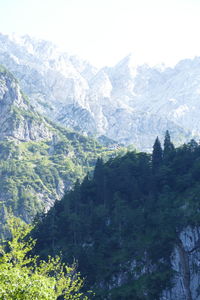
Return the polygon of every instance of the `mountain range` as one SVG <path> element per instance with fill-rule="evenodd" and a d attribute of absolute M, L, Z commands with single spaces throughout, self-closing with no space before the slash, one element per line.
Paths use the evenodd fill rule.
<path fill-rule="evenodd" d="M 51 42 L 34 39 L 28 36 L 19 37 L 15 36 L 9 36 L 0 34 L 0 63 L 6 66 L 15 76 L 19 80 L 23 90 L 31 98 L 31 103 L 40 113 L 65 126 L 85 134 L 98 137 L 103 136 L 115 141 L 126 145 L 133 144 L 137 149 L 150 151 L 156 135 L 162 137 L 168 128 L 173 139 L 178 145 L 192 138 L 199 138 L 200 121 L 198 116 L 200 93 L 200 57 L 182 60 L 173 68 L 161 66 L 152 67 L 145 65 L 138 66 L 132 54 L 126 57 L 113 67 L 105 67 L 99 70 L 87 62 L 62 52 Z"/>

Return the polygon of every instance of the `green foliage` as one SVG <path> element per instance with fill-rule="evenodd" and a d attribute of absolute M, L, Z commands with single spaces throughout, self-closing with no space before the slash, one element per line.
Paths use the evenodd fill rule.
<path fill-rule="evenodd" d="M 107 157 L 111 156 L 112 152 L 99 145 L 94 140 L 82 136 L 76 133 L 68 131 L 59 127 L 55 127 L 55 140 L 40 141 L 18 142 L 10 140 L 0 141 L 0 193 L 7 207 L 10 207 L 14 213 L 29 222 L 37 213 L 41 213 L 44 209 L 44 203 L 42 199 L 50 199 L 51 202 L 57 199 L 61 196 L 62 186 L 69 189 L 77 179 L 82 180 L 86 173 L 91 171 L 98 156 Z M 19 117 L 22 118 L 22 112 L 19 112 Z"/>
<path fill-rule="evenodd" d="M 168 129 L 165 134 L 164 144 L 163 157 L 165 161 L 169 161 L 173 155 L 175 150 L 175 148 L 172 142 L 171 141 L 170 135 Z"/>
<path fill-rule="evenodd" d="M 161 165 L 163 157 L 163 153 L 160 141 L 158 137 L 157 137 L 153 146 L 152 161 L 152 166 L 155 171 L 156 169 Z"/>
<path fill-rule="evenodd" d="M 163 160 L 161 146 L 157 138 L 152 156 L 142 153 L 128 152 L 125 156 L 110 159 L 106 164 L 100 158 L 97 162 L 93 178 L 87 175 L 81 185 L 77 183 L 73 191 L 67 192 L 63 199 L 59 202 L 44 216 L 33 234 L 39 239 L 36 247 L 37 251 L 44 257 L 49 253 L 55 254 L 62 250 L 65 261 L 73 261 L 74 256 L 78 261 L 81 273 L 86 277 L 88 287 L 92 287 L 96 294 L 96 299 L 116 299 L 155 300 L 159 299 L 162 291 L 172 285 L 173 273 L 170 262 L 170 258 L 180 232 L 189 225 L 200 225 L 200 204 L 199 200 L 200 188 L 200 147 L 193 141 L 176 149 L 172 147 Z M 165 148 L 168 148 L 166 140 Z"/>
<path fill-rule="evenodd" d="M 48 300 L 58 299 L 58 297 L 62 296 L 66 299 L 75 299 L 79 300 L 82 299 L 86 300 L 89 298 L 80 291 L 83 285 L 83 282 L 79 275 L 76 271 L 74 266 L 70 267 L 64 264 L 58 255 L 55 259 L 49 256 L 47 261 L 40 261 L 37 256 L 30 256 L 29 254 L 35 245 L 35 241 L 27 237 L 31 230 L 31 226 L 27 225 L 17 218 L 9 218 L 8 223 L 11 235 L 11 239 L 6 243 L 4 242 L 0 248 L 0 299 L 4 300 L 8 299 L 8 300 L 12 299 L 35 300 L 35 299 Z"/>

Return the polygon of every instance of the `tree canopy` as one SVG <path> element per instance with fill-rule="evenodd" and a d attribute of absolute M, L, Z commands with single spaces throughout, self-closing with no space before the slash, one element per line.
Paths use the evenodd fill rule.
<path fill-rule="evenodd" d="M 39 254 L 45 256 L 49 253 L 58 253 L 62 248 L 64 261 L 73 262 L 74 257 L 77 258 L 80 271 L 86 279 L 86 283 L 96 294 L 95 299 L 130 300 L 159 300 L 163 290 L 169 288 L 173 283 L 173 271 L 171 265 L 171 256 L 181 231 L 189 225 L 193 226 L 200 225 L 200 203 L 199 199 L 200 189 L 200 147 L 194 140 L 173 150 L 168 133 L 164 147 L 170 150 L 164 157 L 161 145 L 157 137 L 152 154 L 129 152 L 124 156 L 111 159 L 105 163 L 98 159 L 93 179 L 91 175 L 86 177 L 82 184 L 76 184 L 74 190 L 68 191 L 61 201 L 57 202 L 54 207 L 43 217 L 34 234 L 38 241 L 36 248 Z"/>
<path fill-rule="evenodd" d="M 30 256 L 29 254 L 36 242 L 28 236 L 32 227 L 26 224 L 19 219 L 13 217 L 8 219 L 8 225 L 11 236 L 10 241 L 1 243 L 0 252 L 1 255 L 0 260 L 0 299 L 3 300 L 17 300 L 54 300 L 61 296 L 65 299 L 71 299 L 75 300 L 83 299 L 85 300 L 89 298 L 83 294 L 80 290 L 83 286 L 83 282 L 76 270 L 75 265 L 70 267 L 63 263 L 59 255 L 54 258 L 49 256 L 47 261 L 39 260 L 38 256 Z"/>

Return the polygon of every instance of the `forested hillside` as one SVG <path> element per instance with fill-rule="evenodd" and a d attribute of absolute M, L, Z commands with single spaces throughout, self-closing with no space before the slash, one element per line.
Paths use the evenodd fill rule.
<path fill-rule="evenodd" d="M 51 140 L 37 141 L 17 142 L 12 140 L 0 141 L 0 194 L 2 199 L 1 203 L 2 213 L 2 217 L 5 216 L 7 209 L 10 207 L 14 213 L 23 219 L 28 222 L 39 212 L 48 210 L 53 204 L 55 200 L 61 198 L 65 189 L 70 189 L 74 182 L 78 179 L 82 179 L 88 171 L 92 169 L 95 164 L 97 157 L 102 154 L 106 156 L 112 153 L 105 149 L 92 139 L 86 138 L 76 133 L 58 128 L 57 135 Z"/>
<path fill-rule="evenodd" d="M 100 159 L 98 159 L 93 176 L 86 176 L 82 184 L 76 183 L 73 191 L 69 191 L 46 215 L 42 216 L 33 235 L 38 239 L 37 251 L 42 257 L 62 251 L 63 259 L 68 262 L 76 260 L 82 275 L 86 277 L 87 286 L 94 290 L 96 294 L 95 299 L 138 300 L 176 299 L 195 300 L 199 299 L 198 289 L 199 275 L 198 261 L 199 257 L 200 195 L 200 146 L 193 140 L 189 143 L 175 149 L 170 140 L 169 132 L 166 132 L 163 150 L 158 137 L 155 142 L 152 155 L 144 153 L 129 152 L 125 156 L 110 159 L 106 164 Z"/>
<path fill-rule="evenodd" d="M 39 212 L 46 211 L 52 206 L 55 201 L 63 196 L 65 190 L 69 190 L 77 179 L 81 179 L 94 167 L 97 157 L 102 155 L 107 156 L 112 155 L 113 152 L 99 144 L 96 140 L 83 136 L 76 132 L 62 128 L 45 118 L 35 111 L 29 100 L 21 90 L 18 82 L 10 72 L 0 65 L 0 234 L 3 232 L 1 226 L 4 221 L 8 210 L 12 210 L 15 215 L 19 216 L 27 222 L 32 221 L 35 215 Z"/>

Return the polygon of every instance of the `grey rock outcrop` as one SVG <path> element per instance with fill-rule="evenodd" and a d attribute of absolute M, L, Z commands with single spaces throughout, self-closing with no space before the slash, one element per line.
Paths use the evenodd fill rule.
<path fill-rule="evenodd" d="M 28 141 L 30 140 L 35 141 L 43 139 L 51 139 L 53 133 L 46 121 L 33 109 L 26 98 L 21 91 L 18 83 L 14 77 L 6 70 L 2 67 L 0 67 L 0 140 L 6 139 L 10 137 L 16 139 L 20 141 Z"/>
<path fill-rule="evenodd" d="M 200 300 L 200 289 L 199 291 L 200 283 L 200 228 L 195 227 L 193 228 L 188 226 L 181 233 L 179 239 L 177 239 L 177 242 L 171 258 L 172 267 L 175 272 L 172 289 L 168 291 L 164 291 L 163 295 L 160 300 Z"/>

